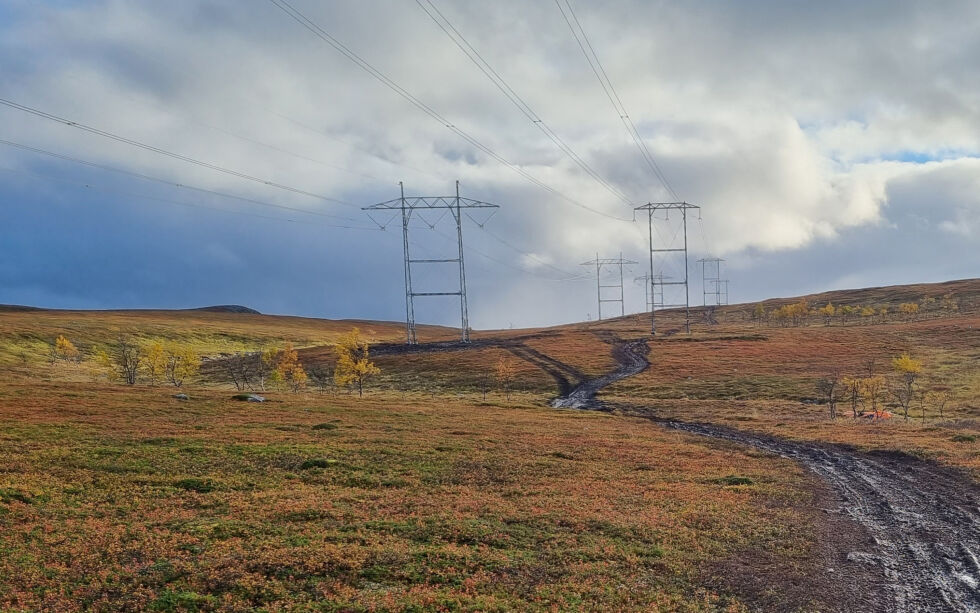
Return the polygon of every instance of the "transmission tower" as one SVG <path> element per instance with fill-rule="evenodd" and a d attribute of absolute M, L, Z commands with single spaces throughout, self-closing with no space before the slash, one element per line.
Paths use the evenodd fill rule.
<path fill-rule="evenodd" d="M 721 279 L 721 263 L 726 260 L 719 258 L 705 258 L 697 261 L 702 264 L 702 285 L 704 302 L 704 306 L 720 306 L 728 304 L 728 279 Z"/>
<path fill-rule="evenodd" d="M 399 182 L 401 194 L 399 198 L 362 208 L 370 215 L 372 211 L 400 211 L 402 226 L 405 291 L 406 301 L 406 343 L 417 344 L 414 304 L 415 297 L 438 296 L 458 296 L 460 301 L 461 331 L 461 341 L 465 343 L 470 342 L 462 228 L 463 211 L 467 209 L 498 209 L 498 205 L 460 197 L 459 192 L 459 181 L 456 181 L 456 195 L 435 197 L 405 197 L 403 183 Z M 434 229 L 435 223 L 430 224 L 422 218 L 420 211 L 439 211 L 449 211 L 455 218 L 458 250 L 456 257 L 433 259 L 413 259 L 410 252 L 409 226 L 414 214 Z M 422 264 L 458 263 L 458 291 L 442 292 L 417 292 L 413 290 L 412 279 L 412 266 Z M 389 221 L 398 217 L 397 213 Z M 387 224 L 378 224 L 384 228 Z"/>
<path fill-rule="evenodd" d="M 634 278 L 634 282 L 640 282 L 644 285 L 645 291 L 645 312 L 650 312 L 653 308 L 653 302 L 651 298 L 651 277 L 648 273 Z"/>
<path fill-rule="evenodd" d="M 700 210 L 699 206 L 683 202 L 659 202 L 638 206 L 633 210 L 644 210 L 648 212 L 650 281 L 651 285 L 651 296 L 656 297 L 658 286 L 661 294 L 661 304 L 657 305 L 655 298 L 653 307 L 650 311 L 651 319 L 651 334 L 656 335 L 656 320 L 655 313 L 657 309 L 685 307 L 685 330 L 690 335 L 689 271 L 688 258 L 687 215 L 689 210 Z M 653 240 L 654 213 L 663 210 L 668 217 L 671 210 L 681 210 L 684 237 L 683 248 L 674 248 L 667 246 L 660 248 L 655 247 Z M 657 273 L 654 269 L 654 253 L 683 253 L 684 265 L 684 281 L 665 281 L 662 272 Z M 663 295 L 664 289 L 667 285 L 684 287 L 685 299 L 684 304 L 664 304 Z"/>
<path fill-rule="evenodd" d="M 619 258 L 600 258 L 597 253 L 595 259 L 580 264 L 584 266 L 595 266 L 596 272 L 597 286 L 598 320 L 602 321 L 602 303 L 618 302 L 620 304 L 621 316 L 625 315 L 623 283 L 623 275 L 624 265 L 633 264 L 637 264 L 637 262 L 629 260 L 624 260 L 621 252 Z M 602 285 L 602 268 L 606 266 L 618 267 L 618 284 Z M 618 296 L 610 298 L 608 290 L 604 296 L 603 289 L 618 289 Z M 613 296 L 617 296 L 614 292 Z"/>

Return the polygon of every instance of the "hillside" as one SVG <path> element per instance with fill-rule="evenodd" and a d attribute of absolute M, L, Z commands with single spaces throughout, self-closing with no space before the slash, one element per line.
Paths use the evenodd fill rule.
<path fill-rule="evenodd" d="M 467 610 L 876 611 L 883 602 L 931 604 L 939 597 L 922 587 L 936 577 L 965 608 L 972 605 L 955 578 L 970 571 L 959 553 L 924 573 L 887 542 L 929 548 L 922 539 L 971 547 L 971 533 L 931 505 L 970 498 L 980 479 L 980 316 L 975 307 L 980 280 L 815 295 L 811 304 L 888 305 L 887 317 L 810 318 L 801 325 L 753 316 L 755 304 L 718 308 L 716 325 L 697 318 L 691 336 L 684 335 L 679 311 L 657 313 L 662 335 L 649 337 L 649 315 L 539 329 L 477 332 L 471 346 L 458 346 L 451 328 L 425 327 L 426 345 L 405 347 L 401 323 L 323 320 L 213 311 L 0 311 L 0 542 L 0 609 L 219 611 L 254 610 Z M 149 342 L 179 343 L 217 361 L 225 354 L 295 343 L 305 369 L 334 365 L 334 340 L 357 324 L 374 344 L 371 355 L 383 372 L 368 383 L 363 399 L 341 388 L 259 389 L 265 403 L 236 401 L 234 388 L 207 370 L 178 390 L 142 379 L 133 386 L 110 382 L 91 353 L 122 335 Z M 815 385 L 832 370 L 862 377 L 873 357 L 878 371 L 892 383 L 891 360 L 904 351 L 922 361 L 921 392 L 943 389 L 950 394 L 941 417 L 931 397 L 914 406 L 912 421 L 852 419 L 844 399 L 832 421 Z M 594 410 L 553 409 L 550 400 L 589 381 L 602 381 Z M 84 353 L 80 364 L 50 361 L 51 342 L 60 333 L 70 338 Z M 649 366 L 613 382 L 626 341 Z M 897 562 L 889 583 L 864 555 Z M 914 301 L 925 306 L 914 317 L 897 313 L 898 304 Z M 501 362 L 511 366 L 514 380 L 503 382 L 494 373 Z M 913 530 L 894 519 L 915 513 L 924 519 Z M 912 498 L 901 493 L 914 478 L 927 478 Z M 943 308 L 939 299 L 951 293 L 957 308 Z M 879 479 L 860 474 L 868 465 L 881 472 Z M 799 299 L 773 299 L 766 311 Z M 897 413 L 887 390 L 880 402 Z M 892 588 L 916 585 L 911 596 Z"/>

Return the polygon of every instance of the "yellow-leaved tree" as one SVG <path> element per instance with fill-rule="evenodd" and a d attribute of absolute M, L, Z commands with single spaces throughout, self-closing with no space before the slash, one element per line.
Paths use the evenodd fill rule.
<path fill-rule="evenodd" d="M 511 386 L 517 375 L 517 368 L 511 361 L 501 357 L 494 366 L 494 376 L 498 384 L 504 389 L 507 399 L 510 399 Z"/>
<path fill-rule="evenodd" d="M 298 357 L 298 353 L 294 348 L 292 344 L 287 342 L 283 349 L 276 352 L 274 362 L 274 367 L 269 377 L 270 382 L 280 385 L 287 386 L 295 392 L 299 391 L 307 384 L 308 376 Z"/>
<path fill-rule="evenodd" d="M 177 388 L 180 388 L 187 379 L 198 374 L 200 369 L 201 361 L 200 357 L 190 348 L 173 345 L 167 348 L 165 366 L 165 376 L 168 381 Z"/>
<path fill-rule="evenodd" d="M 358 328 L 354 328 L 339 340 L 336 347 L 337 361 L 334 372 L 334 383 L 339 386 L 349 386 L 356 383 L 359 392 L 359 396 L 363 396 L 363 384 L 366 379 L 381 372 L 379 368 L 372 363 L 369 358 L 369 345 L 367 340 L 363 339 Z"/>
<path fill-rule="evenodd" d="M 54 358 L 65 362 L 76 363 L 80 360 L 81 354 L 74 344 L 69 339 L 63 335 L 59 335 L 55 340 L 54 351 Z"/>
<path fill-rule="evenodd" d="M 914 359 L 907 353 L 893 359 L 892 362 L 893 370 L 897 373 L 899 380 L 893 391 L 894 396 L 902 408 L 905 421 L 910 419 L 909 413 L 911 403 L 915 396 L 915 390 L 918 377 L 922 371 L 922 365 L 921 361 Z"/>
<path fill-rule="evenodd" d="M 836 309 L 832 303 L 828 302 L 824 307 L 817 309 L 817 313 L 823 317 L 826 326 L 830 325 L 836 313 Z"/>
<path fill-rule="evenodd" d="M 143 364 L 145 371 L 151 385 L 155 385 L 162 380 L 166 373 L 167 359 L 166 352 L 161 342 L 154 342 L 145 349 L 145 354 Z"/>
<path fill-rule="evenodd" d="M 860 395 L 865 404 L 866 408 L 870 408 L 873 418 L 878 419 L 882 417 L 882 412 L 880 408 L 881 399 L 886 387 L 886 381 L 884 377 L 880 375 L 872 375 L 861 379 Z"/>

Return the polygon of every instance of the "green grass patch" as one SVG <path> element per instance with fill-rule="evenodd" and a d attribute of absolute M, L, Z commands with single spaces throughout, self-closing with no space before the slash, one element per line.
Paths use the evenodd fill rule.
<path fill-rule="evenodd" d="M 206 493 L 214 491 L 216 487 L 215 483 L 210 479 L 190 478 L 185 478 L 175 482 L 174 486 L 180 489 L 201 493 Z"/>
<path fill-rule="evenodd" d="M 730 475 L 715 479 L 712 482 L 727 486 L 753 485 L 754 481 L 749 477 L 734 475 Z"/>

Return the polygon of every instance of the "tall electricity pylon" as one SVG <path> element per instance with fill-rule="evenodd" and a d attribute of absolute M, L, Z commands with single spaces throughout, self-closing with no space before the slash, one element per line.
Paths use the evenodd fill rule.
<path fill-rule="evenodd" d="M 406 304 L 406 343 L 417 344 L 417 338 L 414 305 L 414 298 L 426 296 L 458 296 L 460 303 L 461 329 L 461 342 L 466 343 L 470 341 L 462 227 L 462 217 L 464 209 L 498 209 L 498 205 L 460 197 L 459 192 L 459 181 L 456 181 L 456 195 L 436 197 L 405 197 L 403 183 L 399 182 L 401 193 L 400 198 L 362 208 L 369 213 L 373 211 L 400 211 L 402 224 L 404 273 Z M 447 210 L 455 217 L 458 251 L 457 258 L 417 259 L 411 257 L 409 237 L 409 225 L 414 214 L 420 217 L 417 211 Z M 458 291 L 450 292 L 414 292 L 412 282 L 412 264 L 443 264 L 445 263 L 458 263 Z"/>
<path fill-rule="evenodd" d="M 684 286 L 685 300 L 684 304 L 661 304 L 659 308 L 685 308 L 685 331 L 690 334 L 689 270 L 688 259 L 687 214 L 689 210 L 700 210 L 699 206 L 683 202 L 659 202 L 638 206 L 633 210 L 646 210 L 648 214 L 649 240 L 649 255 L 651 295 L 655 296 L 658 284 L 662 295 L 663 286 L 670 285 Z M 654 211 L 663 211 L 668 215 L 671 210 L 680 210 L 682 215 L 684 242 L 683 248 L 672 248 L 668 246 L 661 248 L 656 248 L 653 241 Z M 684 263 L 684 281 L 664 281 L 661 272 L 659 279 L 654 269 L 654 253 L 683 253 Z M 650 312 L 651 318 L 651 334 L 656 336 L 656 320 L 655 313 L 657 309 L 656 303 Z"/>
<path fill-rule="evenodd" d="M 599 258 L 597 253 L 595 259 L 580 264 L 584 266 L 595 266 L 596 272 L 597 288 L 598 320 L 602 320 L 602 303 L 619 302 L 621 310 L 621 316 L 625 315 L 623 283 L 623 275 L 624 265 L 633 264 L 637 264 L 637 262 L 630 260 L 624 260 L 621 252 L 619 258 Z M 602 270 L 603 266 L 618 266 L 618 284 L 602 285 Z M 618 297 L 608 298 L 608 291 L 605 298 L 602 289 L 618 289 Z"/>

